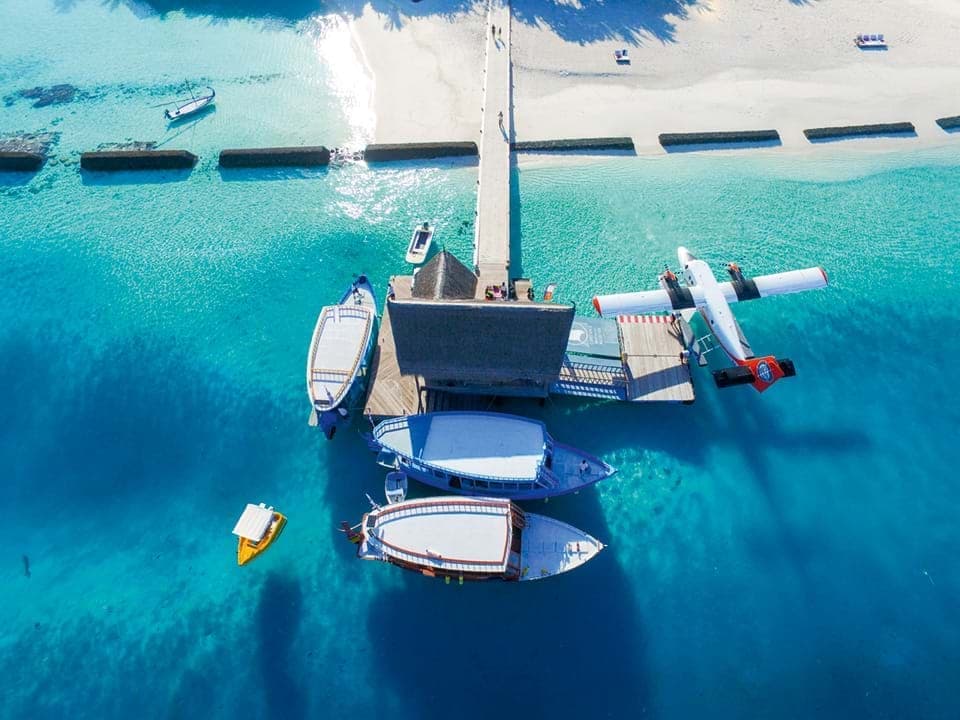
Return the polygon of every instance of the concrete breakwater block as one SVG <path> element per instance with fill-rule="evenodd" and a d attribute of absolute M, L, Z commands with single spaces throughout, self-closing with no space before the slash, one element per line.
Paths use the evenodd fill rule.
<path fill-rule="evenodd" d="M 729 131 L 709 132 L 675 133 L 662 133 L 657 137 L 662 147 L 685 145 L 770 142 L 780 142 L 779 131 L 772 129 L 766 130 Z"/>
<path fill-rule="evenodd" d="M 0 151 L 0 171 L 29 172 L 35 172 L 41 168 L 45 161 L 45 157 L 42 153 L 19 151 Z"/>
<path fill-rule="evenodd" d="M 614 150 L 635 151 L 634 141 L 629 137 L 601 137 L 599 138 L 581 138 L 515 142 L 510 145 L 512 150 L 522 152 L 569 151 L 576 150 L 597 151 Z"/>
<path fill-rule="evenodd" d="M 950 130 L 960 128 L 960 116 L 952 116 L 950 117 L 940 118 L 935 121 L 943 130 Z"/>
<path fill-rule="evenodd" d="M 110 150 L 102 151 L 86 152 L 82 154 L 80 163 L 82 169 L 92 171 L 160 170 L 171 169 L 188 169 L 194 167 L 198 159 L 196 155 L 184 150 Z"/>
<path fill-rule="evenodd" d="M 901 134 L 915 134 L 915 128 L 912 122 L 899 122 L 893 123 L 810 128 L 803 131 L 808 140 L 813 140 L 878 135 Z"/>
<path fill-rule="evenodd" d="M 248 149 L 226 149 L 221 151 L 219 157 L 219 166 L 226 168 L 325 166 L 329 164 L 331 155 L 330 150 L 323 146 L 304 146 L 298 147 L 258 148 Z"/>
<path fill-rule="evenodd" d="M 478 150 L 476 142 L 464 142 L 412 143 L 382 144 L 372 144 L 367 146 L 364 154 L 367 161 L 375 162 L 426 159 L 445 157 L 470 156 L 478 156 Z"/>

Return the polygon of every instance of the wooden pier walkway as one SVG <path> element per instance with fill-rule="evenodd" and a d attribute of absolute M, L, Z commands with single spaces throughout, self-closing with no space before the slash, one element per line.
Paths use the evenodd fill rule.
<path fill-rule="evenodd" d="M 695 398 L 689 363 L 683 354 L 684 342 L 681 330 L 668 316 L 649 315 L 619 316 L 618 326 L 625 368 L 628 376 L 628 400 L 635 401 L 693 402 Z"/>
<path fill-rule="evenodd" d="M 474 246 L 474 266 L 479 278 L 477 286 L 477 299 L 483 299 L 486 286 L 509 284 L 510 240 L 510 150 L 512 137 L 511 15 L 509 0 L 489 0 L 488 19 L 481 130 L 478 189 Z"/>

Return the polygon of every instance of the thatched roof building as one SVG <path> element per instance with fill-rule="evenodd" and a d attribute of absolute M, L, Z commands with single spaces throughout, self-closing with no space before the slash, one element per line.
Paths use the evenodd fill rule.
<path fill-rule="evenodd" d="M 546 396 L 549 384 L 558 378 L 568 341 L 575 310 L 573 306 L 510 301 L 438 301 L 413 299 L 390 301 L 389 309 L 400 372 L 405 375 L 422 375 L 426 386 L 462 392 L 473 392 Z"/>
<path fill-rule="evenodd" d="M 434 257 L 417 272 L 414 278 L 412 292 L 413 298 L 433 300 L 465 300 L 474 298 L 478 279 L 474 273 L 449 252 L 443 250 Z"/>

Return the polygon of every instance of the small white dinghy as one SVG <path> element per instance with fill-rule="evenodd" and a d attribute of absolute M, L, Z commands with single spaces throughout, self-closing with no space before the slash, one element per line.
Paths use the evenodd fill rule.
<path fill-rule="evenodd" d="M 433 230 L 426 221 L 421 226 L 415 229 L 406 255 L 406 262 L 411 264 L 418 265 L 424 262 L 427 257 L 432 243 Z"/>
<path fill-rule="evenodd" d="M 385 496 L 388 504 L 393 505 L 404 501 L 408 488 L 408 479 L 406 474 L 399 471 L 387 473 L 385 484 Z"/>
<path fill-rule="evenodd" d="M 167 109 L 164 113 L 166 118 L 170 121 L 176 121 L 198 113 L 215 102 L 215 92 L 211 87 L 207 87 L 209 94 L 197 97 L 187 87 L 191 95 L 191 100 L 173 109 Z"/>

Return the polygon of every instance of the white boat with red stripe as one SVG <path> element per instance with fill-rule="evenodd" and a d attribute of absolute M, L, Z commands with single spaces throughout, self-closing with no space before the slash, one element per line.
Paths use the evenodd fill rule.
<path fill-rule="evenodd" d="M 344 522 L 342 528 L 350 540 L 358 545 L 357 555 L 362 559 L 383 561 L 431 577 L 463 580 L 486 580 L 525 581 L 547 578 L 579 567 L 595 557 L 604 547 L 603 543 L 586 533 L 559 520 L 523 511 L 509 499 L 444 496 L 405 501 L 381 507 L 377 506 L 364 515 L 360 524 L 351 528 Z"/>

